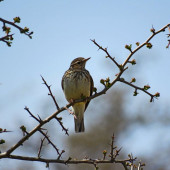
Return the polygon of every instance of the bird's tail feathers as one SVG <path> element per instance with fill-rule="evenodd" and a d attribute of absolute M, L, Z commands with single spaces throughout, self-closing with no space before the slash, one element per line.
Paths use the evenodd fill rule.
<path fill-rule="evenodd" d="M 84 118 L 80 119 L 78 119 L 74 118 L 75 124 L 75 131 L 76 133 L 83 132 L 85 131 L 84 122 Z"/>
<path fill-rule="evenodd" d="M 80 132 L 84 132 L 85 131 L 84 122 L 84 117 L 85 103 L 81 102 L 83 103 L 75 103 L 77 104 L 73 105 L 73 108 L 75 116 L 74 120 L 75 122 L 75 132 L 78 132 L 76 133 Z"/>

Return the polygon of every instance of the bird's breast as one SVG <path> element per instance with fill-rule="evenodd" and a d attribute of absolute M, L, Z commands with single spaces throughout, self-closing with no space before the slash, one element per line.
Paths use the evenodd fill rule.
<path fill-rule="evenodd" d="M 70 101 L 70 99 L 74 99 L 73 100 L 82 98 L 83 96 L 86 97 L 90 96 L 90 77 L 87 75 L 90 73 L 86 72 L 77 72 L 71 73 L 72 72 L 68 73 L 67 74 L 64 79 L 63 83 L 63 87 L 65 95 L 67 100 Z"/>

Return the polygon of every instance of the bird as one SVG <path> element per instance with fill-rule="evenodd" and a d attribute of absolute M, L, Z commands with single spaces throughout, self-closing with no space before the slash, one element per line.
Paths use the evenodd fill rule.
<path fill-rule="evenodd" d="M 71 102 L 75 100 L 80 99 L 91 96 L 93 92 L 94 84 L 93 80 L 88 70 L 85 69 L 86 62 L 91 58 L 86 58 L 86 59 L 82 57 L 77 57 L 79 58 L 75 58 L 71 63 L 69 68 L 64 74 L 62 78 L 61 84 L 65 97 L 68 102 Z M 90 101 L 85 101 L 77 103 L 76 103 L 72 106 L 74 115 L 75 128 L 75 132 L 77 133 L 86 131 L 85 130 L 84 121 L 84 113 L 86 110 L 88 106 Z"/>

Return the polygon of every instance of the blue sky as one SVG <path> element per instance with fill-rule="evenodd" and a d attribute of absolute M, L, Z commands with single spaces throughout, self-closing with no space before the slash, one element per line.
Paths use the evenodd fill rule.
<path fill-rule="evenodd" d="M 104 1 L 99 0 L 73 1 L 59 1 L 32 0 L 26 1 L 20 0 L 10 1 L 4 0 L 0 5 L 0 17 L 11 21 L 15 16 L 20 16 L 21 20 L 20 26 L 27 27 L 34 32 L 32 40 L 25 36 L 19 34 L 18 30 L 11 28 L 15 32 L 14 41 L 11 48 L 0 42 L 0 107 L 1 116 L 3 115 L 3 121 L 0 121 L 1 126 L 7 128 L 16 128 L 15 124 L 11 123 L 7 125 L 6 121 L 10 121 L 26 114 L 23 109 L 27 104 L 35 113 L 38 112 L 48 97 L 47 90 L 42 84 L 40 76 L 42 74 L 49 84 L 52 84 L 52 89 L 55 93 L 56 97 L 60 98 L 59 103 L 61 106 L 66 103 L 64 96 L 61 90 L 61 77 L 68 68 L 71 61 L 75 58 L 80 56 L 85 57 L 91 57 L 87 65 L 87 68 L 93 77 L 96 86 L 100 89 L 102 87 L 99 82 L 101 78 L 113 77 L 116 72 L 116 67 L 105 58 L 105 54 L 101 51 L 97 51 L 97 47 L 89 39 L 96 39 L 97 42 L 104 47 L 107 47 L 111 54 L 116 57 L 117 61 L 121 63 L 125 60 L 129 52 L 124 48 L 125 44 L 132 44 L 134 48 L 137 41 L 143 43 L 151 34 L 149 29 L 153 26 L 157 30 L 170 22 L 170 16 L 169 12 L 170 0 L 164 0 L 161 1 L 155 0 L 146 1 L 148 0 L 139 1 L 133 0 L 127 1 L 123 0 L 117 1 L 110 0 Z M 137 65 L 129 69 L 127 76 L 132 77 L 137 76 L 137 83 L 144 85 L 148 84 L 152 87 L 150 92 L 155 92 L 159 91 L 161 95 L 160 99 L 155 101 L 155 104 L 167 104 L 170 102 L 169 93 L 170 81 L 169 77 L 170 73 L 170 51 L 164 47 L 167 45 L 166 31 L 157 36 L 151 41 L 153 44 L 153 49 L 149 50 L 145 48 L 136 54 Z M 149 100 L 146 95 L 142 95 L 134 99 L 131 96 L 130 100 L 135 100 L 139 104 L 141 98 L 145 97 Z"/>

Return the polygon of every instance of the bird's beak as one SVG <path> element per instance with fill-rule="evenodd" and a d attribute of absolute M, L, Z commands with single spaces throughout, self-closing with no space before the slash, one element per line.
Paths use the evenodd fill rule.
<path fill-rule="evenodd" d="M 87 62 L 91 57 L 88 58 L 83 60 L 85 62 Z"/>

